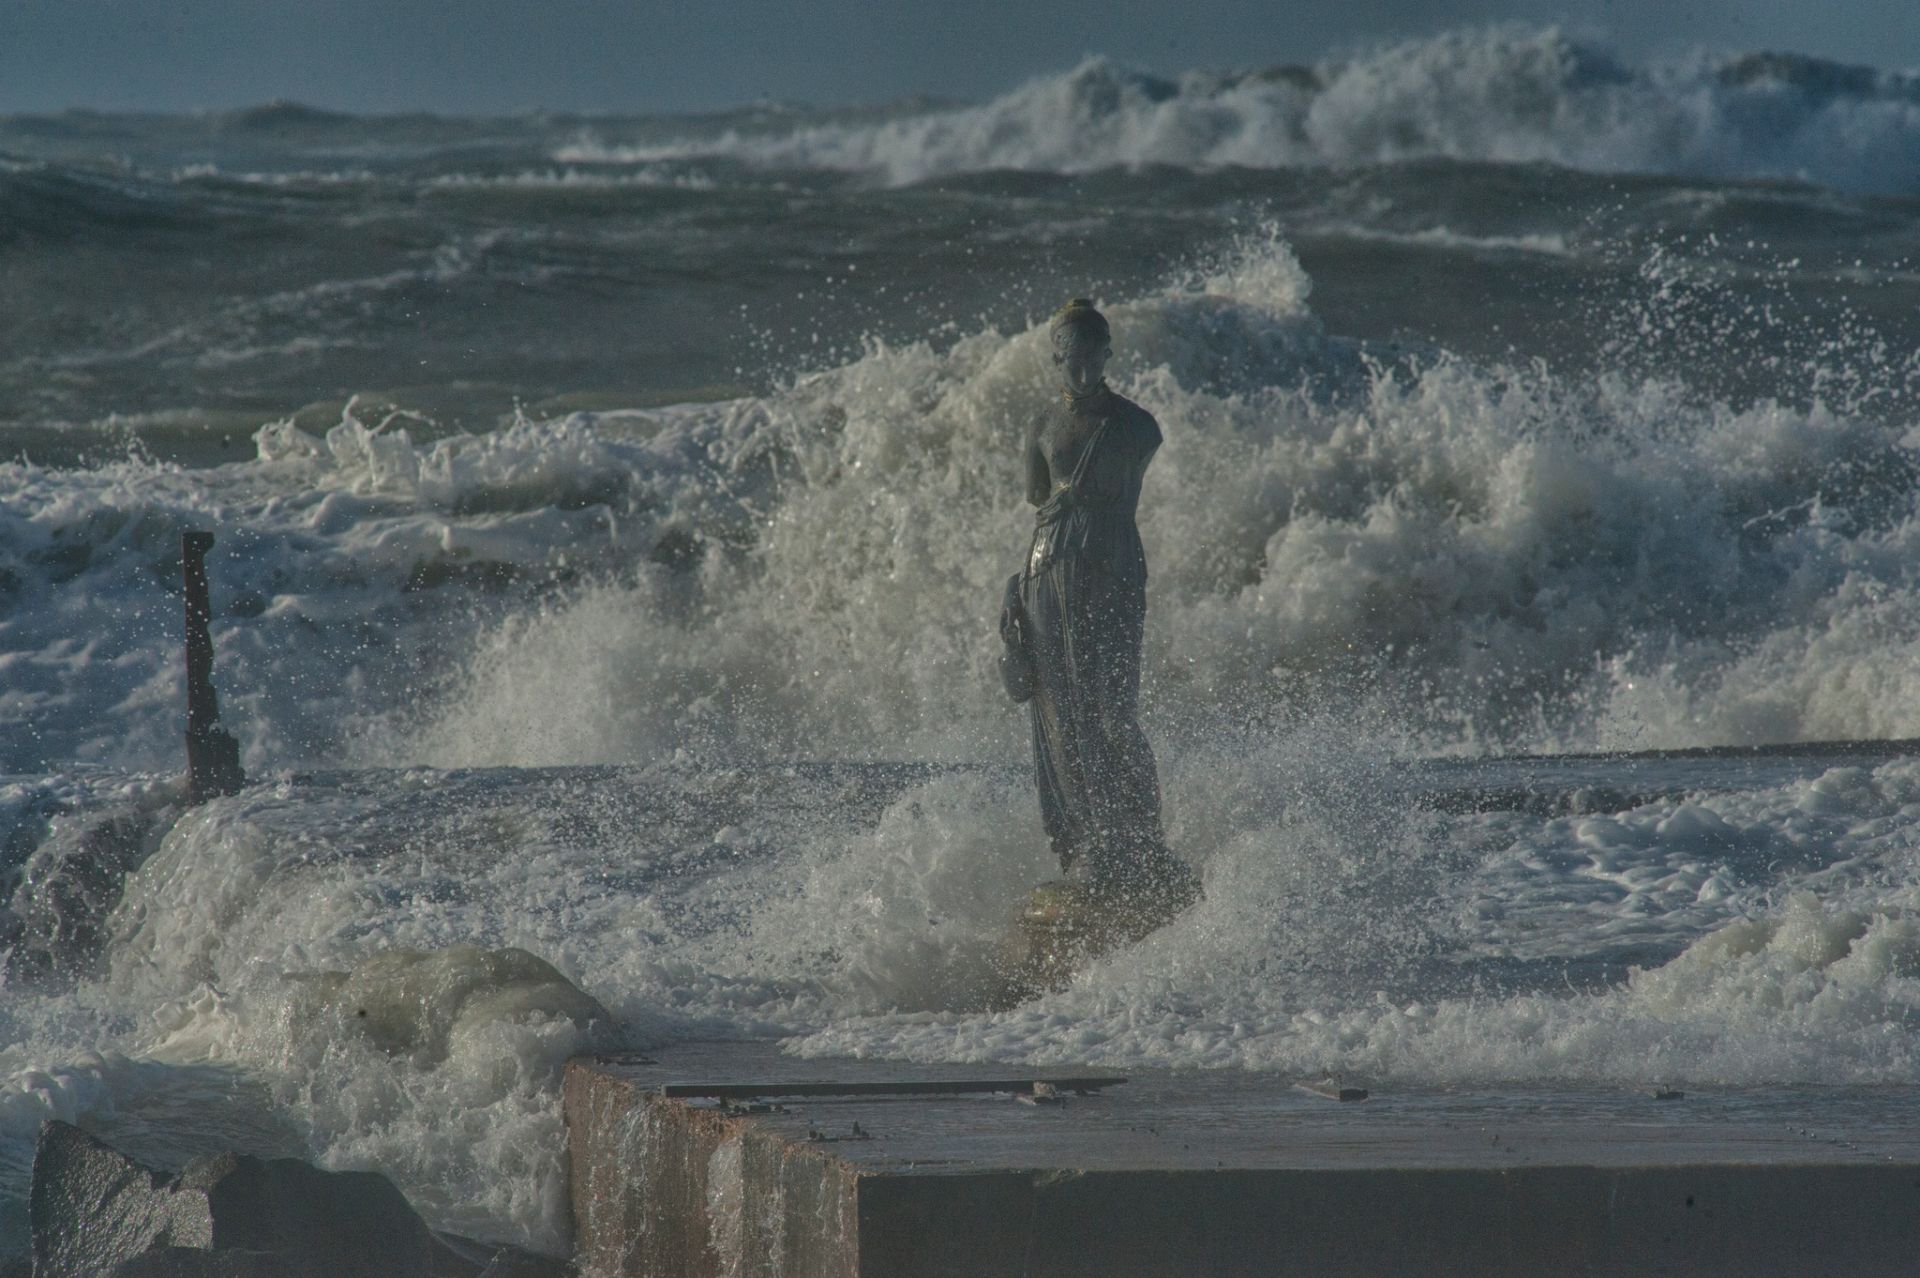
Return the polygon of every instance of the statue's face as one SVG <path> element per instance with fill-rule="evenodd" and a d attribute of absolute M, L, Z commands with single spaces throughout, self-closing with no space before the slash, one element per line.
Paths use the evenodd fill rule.
<path fill-rule="evenodd" d="M 1075 394 L 1089 394 L 1100 386 L 1104 377 L 1104 370 L 1111 355 L 1111 347 L 1098 339 L 1076 338 L 1056 348 L 1053 357 L 1055 364 L 1060 368 L 1066 387 Z"/>

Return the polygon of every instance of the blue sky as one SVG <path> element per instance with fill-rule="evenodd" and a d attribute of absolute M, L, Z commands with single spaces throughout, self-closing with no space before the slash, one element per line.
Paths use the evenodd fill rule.
<path fill-rule="evenodd" d="M 984 97 L 1097 52 L 1158 72 L 1303 61 L 1373 41 L 1504 20 L 1557 24 L 1602 36 L 1631 56 L 1699 47 L 1720 50 L 1787 49 L 1887 67 L 1920 67 L 1920 25 L 1911 0 L 1367 0 L 1180 0 L 1061 3 L 947 0 L 943 3 L 757 0 L 674 3 L 585 0 L 0 0 L 0 111 L 42 111 L 69 107 L 178 110 L 290 99 L 339 109 L 498 112 L 536 108 L 659 111 L 708 109 L 772 98 L 823 103 L 885 100 L 917 93 L 963 98 Z"/>

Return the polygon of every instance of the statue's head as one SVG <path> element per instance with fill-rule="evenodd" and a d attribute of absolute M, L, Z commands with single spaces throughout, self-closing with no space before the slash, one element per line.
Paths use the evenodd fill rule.
<path fill-rule="evenodd" d="M 1107 321 L 1088 299 L 1074 298 L 1054 313 L 1049 328 L 1054 364 L 1060 369 L 1067 389 L 1074 394 L 1089 394 L 1101 386 L 1106 365 L 1111 356 L 1110 329 Z"/>

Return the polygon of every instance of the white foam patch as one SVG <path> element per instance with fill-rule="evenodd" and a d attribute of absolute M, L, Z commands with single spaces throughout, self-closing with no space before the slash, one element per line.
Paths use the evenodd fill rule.
<path fill-rule="evenodd" d="M 308 1155 L 332 1169 L 371 1168 L 389 1174 L 436 1224 L 561 1252 L 565 1246 L 565 1178 L 557 1153 L 564 1142 L 555 1096 L 566 1058 L 619 1040 L 610 1016 L 573 981 L 520 945 L 482 949 L 462 939 L 494 932 L 454 905 L 437 909 L 430 893 L 394 910 L 410 890 L 387 849 L 356 842 L 328 820 L 368 811 L 343 796 L 292 822 L 312 836 L 280 845 L 247 804 L 215 804 L 184 819 L 129 884 L 113 928 L 110 976 L 77 997 L 103 1006 L 141 1010 L 132 1023 L 102 1027 L 117 1052 L 20 1070 L 0 1091 L 0 1141 L 29 1151 L 40 1117 L 61 1117 L 113 1133 L 117 1112 L 132 1111 L 148 1126 L 179 1125 L 171 1142 L 156 1148 L 135 1130 L 131 1148 L 175 1160 L 221 1139 L 221 1129 L 187 1117 L 212 1104 L 245 1116 L 225 1124 L 229 1141 L 258 1149 L 264 1132 L 277 1133 L 278 1151 Z M 495 845 L 468 838 L 455 851 L 462 870 L 479 874 Z M 425 852 L 413 863 L 413 873 L 445 876 L 452 870 Z M 536 929 L 505 938 L 551 949 L 551 937 Z"/>
<path fill-rule="evenodd" d="M 983 813 L 1012 811 L 1027 797 L 1023 788 L 1011 794 L 1005 780 L 980 778 L 929 783 L 888 808 L 874 828 L 810 862 L 795 891 L 764 903 L 752 916 L 749 948 L 766 974 L 805 974 L 830 992 L 836 1007 L 938 1009 L 979 1004 L 1002 985 L 1008 906 L 1027 886 L 1057 872 L 1029 817 L 983 820 Z"/>
<path fill-rule="evenodd" d="M 1069 990 L 1011 1012 L 982 1016 L 916 1012 L 842 1019 L 793 1043 L 800 1055 L 1254 1069 L 1299 1074 L 1329 1072 L 1421 1086 L 1543 1080 L 1610 1084 L 1915 1083 L 1920 1059 L 1904 1030 L 1920 1013 L 1920 918 L 1910 834 L 1920 817 L 1920 770 L 1904 761 L 1873 770 L 1845 769 L 1777 790 L 1661 803 L 1615 815 L 1538 821 L 1513 814 L 1407 826 L 1394 841 L 1344 802 L 1270 826 L 1257 839 L 1220 845 L 1206 862 L 1208 901 L 1168 929 L 1083 974 Z M 1551 988 L 1551 962 L 1527 975 L 1524 960 L 1614 961 L 1665 950 L 1675 956 L 1629 969 L 1625 980 L 1591 993 Z M 1448 993 L 1447 968 L 1470 958 L 1482 966 L 1479 995 Z M 1435 874 L 1481 844 L 1475 874 Z M 1783 865 L 1800 890 L 1782 890 L 1773 872 Z M 1498 987 L 1503 963 L 1513 988 Z"/>

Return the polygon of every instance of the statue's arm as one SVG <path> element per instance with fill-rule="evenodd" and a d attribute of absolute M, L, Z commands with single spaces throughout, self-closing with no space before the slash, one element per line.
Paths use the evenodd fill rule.
<path fill-rule="evenodd" d="M 1140 409 L 1136 436 L 1140 471 L 1143 472 L 1163 442 L 1163 436 L 1155 418 L 1146 410 Z"/>
<path fill-rule="evenodd" d="M 1026 451 L 1027 483 L 1027 499 L 1031 505 L 1038 507 L 1044 504 L 1052 493 L 1052 483 L 1050 470 L 1043 450 L 1040 445 L 1037 431 L 1029 434 Z"/>

